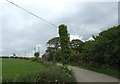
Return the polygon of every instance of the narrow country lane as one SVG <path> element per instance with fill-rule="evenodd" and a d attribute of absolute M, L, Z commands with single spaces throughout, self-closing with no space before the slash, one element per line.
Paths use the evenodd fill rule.
<path fill-rule="evenodd" d="M 103 74 L 92 71 L 84 69 L 71 66 L 68 67 L 71 69 L 72 69 L 76 78 L 77 82 L 117 82 L 120 81 L 116 78 Z"/>

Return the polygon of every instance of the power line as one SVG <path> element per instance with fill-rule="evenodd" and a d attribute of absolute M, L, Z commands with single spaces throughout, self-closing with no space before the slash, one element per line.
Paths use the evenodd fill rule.
<path fill-rule="evenodd" d="M 48 21 L 47 21 L 44 19 L 31 12 L 25 9 L 14 3 L 8 0 L 6 0 L 10 3 L 23 10 L 34 16 L 43 21 L 55 27 L 58 27 L 56 25 Z"/>

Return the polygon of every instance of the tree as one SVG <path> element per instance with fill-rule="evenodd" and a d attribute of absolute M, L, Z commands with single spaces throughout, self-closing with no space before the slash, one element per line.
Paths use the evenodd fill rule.
<path fill-rule="evenodd" d="M 40 54 L 38 53 L 40 52 L 35 52 L 34 55 L 37 59 L 38 58 Z"/>
<path fill-rule="evenodd" d="M 81 53 L 82 55 L 81 59 L 82 63 L 80 64 L 84 64 L 85 62 L 85 64 L 89 63 L 94 62 L 94 58 L 93 60 L 94 55 L 93 48 L 94 48 L 93 44 L 94 46 L 94 41 L 86 41 L 83 46 L 83 49 Z"/>
<path fill-rule="evenodd" d="M 46 52 L 47 55 L 46 55 L 48 59 L 48 60 L 52 61 L 55 60 L 55 56 L 54 55 L 56 51 L 57 51 L 60 46 L 60 42 L 59 37 L 55 37 L 51 39 L 47 42 L 47 46 L 48 45 Z"/>
<path fill-rule="evenodd" d="M 59 61 L 58 62 L 62 61 L 62 58 L 61 53 L 62 55 L 61 49 L 58 49 L 55 53 L 54 55 L 55 59 L 55 61 Z"/>
<path fill-rule="evenodd" d="M 63 64 L 66 64 L 67 63 L 67 59 L 68 59 L 70 55 L 69 42 L 69 35 L 67 30 L 67 26 L 63 24 L 62 23 L 59 27 L 59 30 L 60 42 L 61 47 L 62 57 Z"/>
<path fill-rule="evenodd" d="M 109 29 L 104 31 L 99 34 L 95 40 L 95 47 L 94 51 L 96 52 L 97 51 L 97 53 L 96 53 L 95 56 L 99 61 L 101 57 L 101 61 L 102 63 L 100 64 L 108 65 L 114 67 L 114 66 L 118 66 L 118 65 L 120 61 L 120 51 L 119 53 L 120 49 L 120 24 L 119 26 L 115 26 L 111 28 L 109 28 Z M 99 63 L 98 61 L 97 63 Z"/>
<path fill-rule="evenodd" d="M 55 37 L 51 39 L 46 43 L 50 46 L 48 47 L 52 47 L 55 51 L 60 47 L 60 41 L 59 37 Z"/>
<path fill-rule="evenodd" d="M 79 51 L 71 49 L 70 55 L 68 59 L 69 64 L 75 65 L 79 65 L 81 60 L 81 55 Z"/>
<path fill-rule="evenodd" d="M 83 44 L 84 44 L 81 40 L 77 39 L 73 39 L 70 43 L 70 45 L 71 49 L 79 51 L 81 53 L 83 49 Z"/>
<path fill-rule="evenodd" d="M 92 62 L 93 63 L 101 66 L 102 65 L 113 67 L 118 67 L 120 63 L 120 51 L 119 53 L 120 49 L 120 26 L 115 26 L 111 28 L 108 28 L 110 29 L 104 31 L 98 34 L 100 35 L 97 36 L 93 38 L 96 40 L 92 41 L 85 42 L 85 44 L 83 48 L 82 54 L 83 56 L 83 60 L 89 64 Z"/>

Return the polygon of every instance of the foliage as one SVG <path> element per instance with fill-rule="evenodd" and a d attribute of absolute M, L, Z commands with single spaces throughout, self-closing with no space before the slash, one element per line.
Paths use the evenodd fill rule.
<path fill-rule="evenodd" d="M 53 47 L 48 47 L 46 51 L 47 54 L 45 55 L 48 56 L 48 60 L 53 61 L 54 57 L 54 54 L 55 52 Z"/>
<path fill-rule="evenodd" d="M 95 46 L 96 46 L 94 50 L 97 51 L 99 50 L 99 54 L 96 55 L 95 53 L 96 58 L 98 58 L 102 56 L 103 60 L 102 58 L 103 64 L 104 64 L 115 67 L 116 65 L 117 67 L 120 61 L 120 51 L 119 53 L 120 49 L 120 26 L 114 26 L 116 27 L 111 27 L 113 28 L 109 29 L 106 31 L 101 32 L 97 38 L 96 36 Z"/>
<path fill-rule="evenodd" d="M 68 59 L 68 63 L 72 65 L 79 65 L 80 64 L 81 56 L 80 52 L 76 50 L 71 50 L 71 51 L 70 55 Z"/>
<path fill-rule="evenodd" d="M 62 59 L 63 63 L 67 64 L 65 63 L 67 63 L 67 59 L 68 59 L 70 55 L 69 42 L 69 35 L 67 30 L 67 26 L 63 24 L 59 26 L 59 37 L 60 35 L 59 39 L 60 37 L 60 42 L 62 55 Z"/>
<path fill-rule="evenodd" d="M 46 60 L 52 61 L 56 58 L 55 57 L 54 55 L 56 51 L 57 51 L 60 46 L 60 42 L 59 37 L 55 37 L 51 39 L 47 42 L 48 48 L 47 46 L 46 54 L 43 55 L 44 60 L 46 58 L 48 59 Z"/>
<path fill-rule="evenodd" d="M 99 66 L 104 65 L 112 67 L 118 67 L 118 65 L 120 61 L 120 38 L 119 39 L 120 35 L 120 26 L 117 26 L 113 27 L 107 30 L 100 33 L 98 37 L 97 35 L 95 38 L 95 41 L 93 41 L 85 42 L 85 45 L 83 49 L 83 52 L 82 52 L 84 60 L 90 62 L 88 63 L 93 62 L 98 64 L 101 65 Z"/>
<path fill-rule="evenodd" d="M 48 57 L 48 60 L 55 61 L 57 61 L 65 63 L 72 63 L 76 62 L 76 65 L 78 62 L 78 65 L 80 61 L 77 59 L 80 59 L 81 55 L 80 56 L 78 55 L 82 52 L 83 48 L 84 42 L 82 42 L 82 41 L 78 39 L 73 39 L 70 43 L 69 40 L 69 35 L 67 31 L 67 26 L 63 25 L 60 25 L 59 28 L 59 36 L 61 37 L 55 37 L 49 40 L 47 43 L 48 46 L 46 52 L 43 56 L 43 60 L 44 59 Z"/>
<path fill-rule="evenodd" d="M 78 51 L 81 53 L 83 49 L 84 42 L 80 41 L 82 40 L 77 39 L 73 39 L 70 43 L 70 44 L 71 49 Z"/>
<path fill-rule="evenodd" d="M 38 58 L 40 54 L 39 52 L 35 52 L 34 55 L 37 59 Z"/>
<path fill-rule="evenodd" d="M 56 61 L 60 61 L 61 60 L 65 63 L 73 65 L 80 65 L 85 67 L 86 66 L 92 65 L 95 64 L 99 67 L 103 67 L 104 66 L 106 67 L 118 69 L 119 68 L 120 60 L 120 24 L 119 26 L 115 26 L 106 30 L 102 31 L 98 36 L 93 36 L 94 40 L 91 40 L 83 42 L 82 41 L 78 39 L 73 39 L 70 43 L 69 40 L 69 35 L 67 31 L 67 26 L 63 25 L 60 25 L 59 28 L 59 37 L 61 49 L 59 49 L 55 51 L 51 55 L 55 57 Z"/>
<path fill-rule="evenodd" d="M 59 37 L 55 37 L 51 39 L 46 43 L 50 46 L 48 47 L 52 47 L 55 51 L 60 47 L 60 41 Z"/>
<path fill-rule="evenodd" d="M 54 57 L 55 55 L 55 61 L 60 62 L 62 59 L 62 54 L 61 49 L 59 49 L 55 52 Z"/>
<path fill-rule="evenodd" d="M 86 41 L 83 47 L 83 50 L 81 54 L 82 55 L 81 58 L 81 65 L 86 65 L 88 63 L 94 62 L 94 54 L 95 52 L 93 50 L 94 46 L 92 45 L 94 45 L 94 41 Z"/>
<path fill-rule="evenodd" d="M 80 65 L 82 61 L 82 57 L 81 53 L 83 50 L 84 42 L 78 39 L 73 39 L 70 43 L 70 48 L 71 48 L 69 60 L 68 58 L 69 62 L 69 64 L 74 65 Z"/>
<path fill-rule="evenodd" d="M 60 67 L 54 65 L 54 66 L 49 67 L 45 70 L 40 72 L 41 71 L 30 72 L 32 73 L 27 73 L 24 75 L 20 77 L 20 76 L 13 81 L 31 82 L 57 82 L 55 83 L 60 82 L 75 82 L 75 78 L 73 77 L 71 77 L 73 76 L 65 72 L 66 70 Z"/>

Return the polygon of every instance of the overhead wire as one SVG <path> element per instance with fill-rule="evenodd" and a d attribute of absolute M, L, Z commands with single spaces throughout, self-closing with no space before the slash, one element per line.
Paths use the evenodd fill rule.
<path fill-rule="evenodd" d="M 39 19 L 55 27 L 56 27 L 58 26 L 44 19 L 33 13 L 18 5 L 13 2 L 12 2 L 8 0 L 6 1 L 8 2 L 23 10 L 34 16 Z"/>

